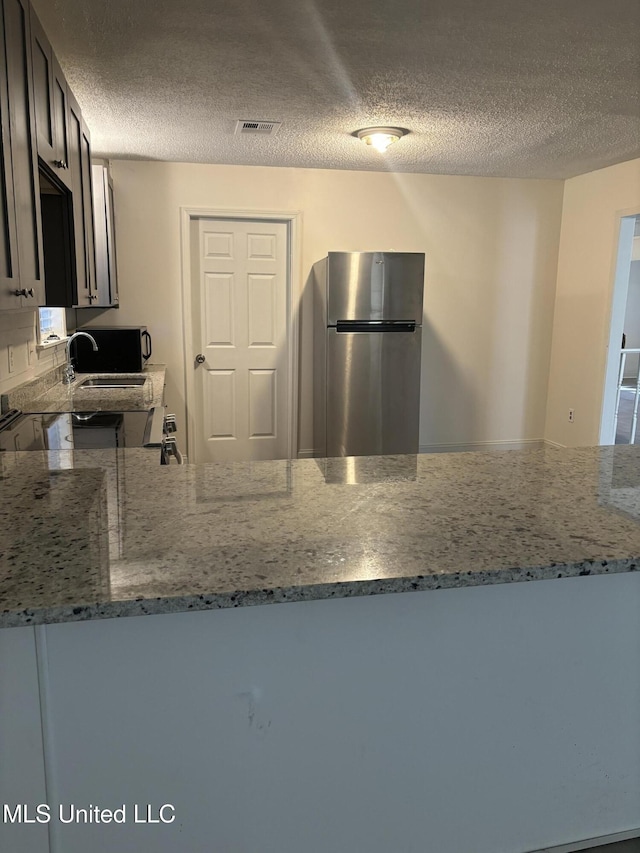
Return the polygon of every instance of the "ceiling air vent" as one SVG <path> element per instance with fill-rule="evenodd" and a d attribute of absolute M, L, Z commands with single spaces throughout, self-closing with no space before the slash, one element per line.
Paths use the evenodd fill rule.
<path fill-rule="evenodd" d="M 275 121 L 239 120 L 238 120 L 236 124 L 235 134 L 248 134 L 275 135 L 281 126 L 281 122 Z"/>

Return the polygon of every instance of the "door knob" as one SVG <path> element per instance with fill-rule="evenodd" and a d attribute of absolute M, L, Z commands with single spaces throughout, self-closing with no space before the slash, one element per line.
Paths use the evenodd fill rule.
<path fill-rule="evenodd" d="M 205 356 L 202 354 L 198 354 L 195 359 L 196 363 L 199 364 L 203 364 L 206 360 Z"/>

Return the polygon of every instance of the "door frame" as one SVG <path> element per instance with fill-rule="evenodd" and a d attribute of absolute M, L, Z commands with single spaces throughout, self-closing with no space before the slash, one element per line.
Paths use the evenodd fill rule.
<path fill-rule="evenodd" d="M 640 209 L 634 208 L 616 212 L 616 241 L 613 262 L 613 267 L 609 317 L 607 331 L 605 369 L 600 417 L 599 445 L 615 444 L 614 428 L 621 343 L 626 310 L 630 268 L 632 258 L 635 220 L 640 214 Z"/>
<path fill-rule="evenodd" d="M 287 267 L 286 284 L 288 361 L 287 370 L 288 391 L 287 396 L 287 445 L 289 459 L 297 458 L 298 428 L 299 319 L 302 275 L 301 270 L 301 251 L 302 213 L 298 211 L 270 211 L 258 210 L 190 207 L 182 206 L 180 210 L 181 229 L 182 307 L 183 344 L 185 379 L 187 430 L 187 456 L 196 445 L 195 380 L 193 366 L 195 355 L 191 350 L 193 336 L 192 309 L 191 224 L 194 219 L 282 222 L 287 226 Z"/>

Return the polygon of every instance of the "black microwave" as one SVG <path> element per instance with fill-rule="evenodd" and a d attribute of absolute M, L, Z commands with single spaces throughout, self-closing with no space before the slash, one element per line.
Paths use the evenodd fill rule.
<path fill-rule="evenodd" d="M 74 340 L 71 353 L 76 372 L 81 373 L 134 373 L 141 372 L 152 353 L 152 344 L 151 337 L 146 327 L 135 326 L 125 326 L 121 327 L 88 327 L 77 330 L 93 335 L 99 350 L 94 351 L 91 341 L 85 337 L 79 337 Z"/>

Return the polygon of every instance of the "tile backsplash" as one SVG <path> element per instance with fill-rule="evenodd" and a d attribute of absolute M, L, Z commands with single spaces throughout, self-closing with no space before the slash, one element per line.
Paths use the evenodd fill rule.
<path fill-rule="evenodd" d="M 61 343 L 45 349 L 37 349 L 37 309 L 29 309 L 22 311 L 0 312 L 0 393 L 4 393 L 25 382 L 38 377 L 52 368 L 65 362 L 65 344 Z M 75 329 L 75 311 L 67 311 L 67 324 L 69 332 Z"/>

